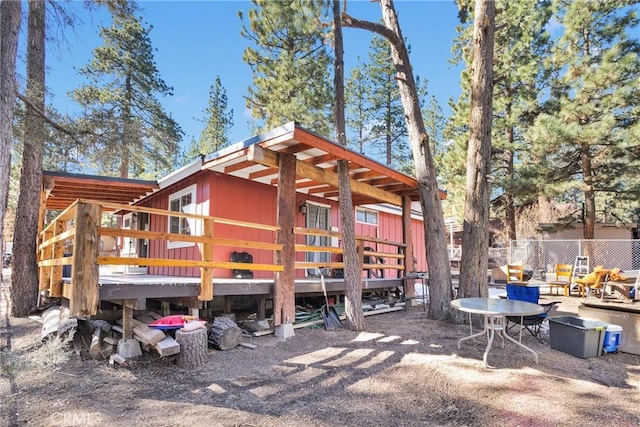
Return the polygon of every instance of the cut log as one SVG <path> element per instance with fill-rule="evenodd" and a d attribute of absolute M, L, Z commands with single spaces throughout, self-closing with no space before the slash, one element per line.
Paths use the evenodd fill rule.
<path fill-rule="evenodd" d="M 180 368 L 193 369 L 198 367 L 205 363 L 207 359 L 207 330 L 203 328 L 199 328 L 191 331 L 176 330 L 176 341 L 180 346 L 180 352 L 178 353 L 177 364 Z"/>
<path fill-rule="evenodd" d="M 216 348 L 220 350 L 228 350 L 237 347 L 243 339 L 243 335 L 242 331 L 235 322 L 227 317 L 218 317 L 214 319 L 212 328 L 209 333 L 209 338 Z"/>

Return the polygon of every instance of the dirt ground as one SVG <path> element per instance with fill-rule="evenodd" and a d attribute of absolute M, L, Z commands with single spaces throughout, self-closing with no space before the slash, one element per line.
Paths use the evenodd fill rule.
<path fill-rule="evenodd" d="M 12 318 L 7 314 L 8 290 L 5 284 L 1 291 L 0 348 L 0 425 L 5 426 L 255 426 L 595 426 L 640 426 L 640 356 L 622 353 L 582 359 L 550 349 L 548 335 L 543 345 L 526 335 L 522 340 L 539 354 L 539 364 L 535 364 L 532 355 L 507 342 L 503 349 L 497 340 L 489 355 L 489 369 L 481 366 L 486 340 L 465 341 L 458 351 L 457 340 L 469 334 L 470 327 L 429 320 L 421 307 L 366 317 L 366 332 L 356 333 L 344 329 L 328 332 L 321 328 L 297 329 L 294 337 L 282 341 L 272 335 L 246 339 L 258 347 L 254 349 L 240 347 L 227 351 L 210 350 L 208 362 L 197 370 L 185 371 L 151 353 L 124 366 L 112 365 L 77 355 L 56 341 L 45 344 L 39 342 L 40 325 L 33 320 Z M 576 314 L 581 299 L 544 296 L 544 300 L 562 300 L 556 315 Z"/>

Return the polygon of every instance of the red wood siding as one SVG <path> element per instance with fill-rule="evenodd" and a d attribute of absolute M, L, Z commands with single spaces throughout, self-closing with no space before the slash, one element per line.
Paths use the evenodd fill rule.
<path fill-rule="evenodd" d="M 276 225 L 276 203 L 277 191 L 275 187 L 209 171 L 202 171 L 187 179 L 155 194 L 143 203 L 146 206 L 162 209 L 168 209 L 170 195 L 196 183 L 196 213 L 218 217 L 269 225 Z M 401 216 L 379 211 L 379 226 L 355 223 L 356 234 L 398 242 L 403 242 Z M 214 230 L 215 236 L 218 237 L 274 243 L 276 234 L 271 231 L 216 224 Z M 153 258 L 161 258 L 197 260 L 201 259 L 200 247 L 196 245 L 184 248 L 168 249 L 166 241 L 150 241 L 149 256 Z M 422 221 L 412 220 L 414 244 L 414 255 L 418 262 L 416 267 L 416 271 L 426 271 L 426 259 Z M 298 193 L 296 200 L 296 207 L 308 200 L 331 206 L 331 226 L 340 228 L 338 203 Z M 155 274 L 200 277 L 199 268 L 149 267 L 149 274 Z M 254 263 L 272 264 L 274 259 L 273 251 L 267 250 L 247 249 L 253 257 Z M 231 252 L 245 250 L 240 248 L 216 246 L 214 250 L 214 261 L 229 261 Z M 150 231 L 166 232 L 168 228 L 167 218 L 151 215 Z M 396 252 L 397 248 L 393 245 L 367 244 L 380 252 Z M 227 269 L 215 269 L 213 277 L 232 277 L 232 271 Z M 272 278 L 274 273 L 267 271 L 254 271 L 254 278 Z M 305 228 L 305 215 L 296 211 L 296 226 Z M 398 271 L 386 269 L 384 277 L 396 277 Z M 296 236 L 296 243 L 305 244 L 305 236 Z M 304 261 L 304 253 L 296 253 L 296 261 Z M 296 270 L 296 278 L 304 277 L 304 270 Z"/>

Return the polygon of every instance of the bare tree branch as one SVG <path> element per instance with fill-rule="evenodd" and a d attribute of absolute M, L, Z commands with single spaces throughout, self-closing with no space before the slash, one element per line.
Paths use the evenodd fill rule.
<path fill-rule="evenodd" d="M 55 129 L 70 136 L 76 143 L 80 143 L 75 138 L 75 133 L 69 130 L 55 122 L 47 116 L 45 112 L 35 105 L 29 98 L 25 96 L 18 92 L 17 97 L 21 100 L 36 112 L 40 116 L 51 126 Z"/>
<path fill-rule="evenodd" d="M 370 31 L 378 34 L 385 38 L 396 47 L 400 46 L 402 42 L 397 35 L 391 30 L 385 26 L 367 21 L 360 20 L 352 17 L 346 13 L 342 13 L 342 24 L 346 27 L 362 29 Z"/>

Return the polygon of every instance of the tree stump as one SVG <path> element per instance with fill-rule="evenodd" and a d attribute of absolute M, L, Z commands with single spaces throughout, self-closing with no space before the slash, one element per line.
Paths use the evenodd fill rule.
<path fill-rule="evenodd" d="M 213 344 L 220 350 L 227 350 L 232 349 L 238 346 L 242 339 L 242 331 L 233 320 L 226 317 L 218 317 L 214 319 L 212 330 L 210 330 L 209 337 Z"/>
<path fill-rule="evenodd" d="M 200 328 L 190 331 L 177 330 L 175 339 L 180 345 L 180 353 L 178 353 L 177 364 L 180 368 L 193 369 L 199 367 L 207 361 L 207 352 L 208 348 L 207 343 L 207 328 Z"/>

